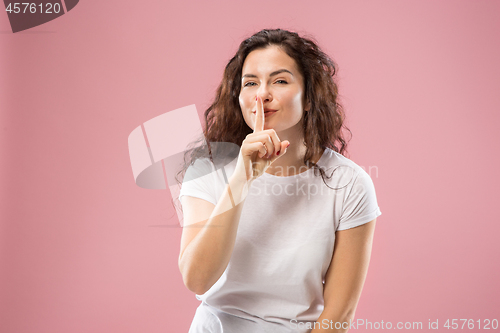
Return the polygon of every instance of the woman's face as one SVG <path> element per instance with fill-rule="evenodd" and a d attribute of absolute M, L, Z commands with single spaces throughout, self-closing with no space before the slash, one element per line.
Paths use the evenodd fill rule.
<path fill-rule="evenodd" d="M 277 46 L 271 46 L 264 49 L 258 49 L 249 53 L 245 60 L 242 70 L 242 78 L 239 102 L 245 121 L 250 128 L 254 129 L 256 113 L 256 97 L 260 96 L 263 102 L 265 114 L 265 129 L 273 129 L 277 132 L 289 129 L 295 126 L 302 131 L 302 120 L 304 109 L 304 86 L 303 79 L 295 61 Z"/>

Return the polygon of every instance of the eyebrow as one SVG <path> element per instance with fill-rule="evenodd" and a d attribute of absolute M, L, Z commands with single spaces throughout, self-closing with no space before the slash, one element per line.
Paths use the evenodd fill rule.
<path fill-rule="evenodd" d="M 280 69 L 273 72 L 269 75 L 271 77 L 277 75 L 281 73 L 286 72 L 292 75 L 293 77 L 293 73 L 286 69 Z M 257 76 L 253 74 L 246 74 L 242 76 L 242 78 L 249 77 L 253 78 L 257 78 Z"/>

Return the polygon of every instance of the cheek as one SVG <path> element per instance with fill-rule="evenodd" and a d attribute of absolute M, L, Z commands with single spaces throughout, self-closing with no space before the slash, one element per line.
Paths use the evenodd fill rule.
<path fill-rule="evenodd" d="M 302 93 L 298 93 L 295 95 L 294 102 L 294 103 L 300 105 L 300 108 L 302 108 L 303 95 Z"/>
<path fill-rule="evenodd" d="M 249 109 L 249 105 L 248 98 L 245 97 L 244 94 L 240 94 L 239 99 L 239 103 L 241 111 L 243 115 L 243 117 L 248 126 L 252 127 L 250 123 L 251 123 L 250 115 L 248 111 Z"/>
<path fill-rule="evenodd" d="M 290 93 L 289 95 L 285 97 L 286 103 L 289 108 L 294 110 L 298 110 L 302 111 L 303 107 L 302 102 L 303 98 L 302 94 L 298 93 Z"/>
<path fill-rule="evenodd" d="M 250 102 L 248 96 L 245 96 L 247 95 L 243 93 L 242 95 L 240 92 L 239 101 L 240 107 L 242 110 L 243 111 L 247 110 L 251 107 Z"/>
<path fill-rule="evenodd" d="M 302 120 L 303 114 L 303 97 L 301 93 L 294 93 L 289 96 L 288 101 L 289 106 L 288 104 L 287 106 L 291 112 L 290 113 L 291 121 L 296 122 L 300 121 L 301 118 Z"/>

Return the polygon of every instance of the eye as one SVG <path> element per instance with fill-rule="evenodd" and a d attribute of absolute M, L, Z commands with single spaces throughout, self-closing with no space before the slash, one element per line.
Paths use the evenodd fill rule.
<path fill-rule="evenodd" d="M 277 79 L 276 83 L 283 84 L 287 84 L 287 81 L 282 79 L 278 80 Z"/>
<path fill-rule="evenodd" d="M 256 85 L 256 83 L 254 82 L 247 82 L 244 84 L 244 88 L 245 87 Z"/>

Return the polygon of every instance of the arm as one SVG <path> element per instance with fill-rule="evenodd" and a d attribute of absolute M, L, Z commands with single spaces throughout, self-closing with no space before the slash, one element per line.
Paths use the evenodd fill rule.
<path fill-rule="evenodd" d="M 235 171 L 229 180 L 221 197 L 215 206 L 204 200 L 184 195 L 181 200 L 183 209 L 185 226 L 182 233 L 180 253 L 178 263 L 184 283 L 188 289 L 200 295 L 209 290 L 221 276 L 229 263 L 234 247 L 240 217 L 245 198 L 253 180 L 260 176 L 274 161 L 286 153 L 289 142 L 285 139 L 282 143 L 273 129 L 264 130 L 264 109 L 261 97 L 256 100 L 256 108 L 257 112 L 254 132 L 247 135 L 242 144 Z"/>
<path fill-rule="evenodd" d="M 321 327 L 313 329 L 311 333 L 334 332 L 347 332 L 349 328 L 350 320 L 354 319 L 355 312 L 362 290 L 367 273 L 370 259 L 376 219 L 360 226 L 349 229 L 336 232 L 336 238 L 332 260 L 325 278 L 324 291 L 324 309 L 317 321 L 320 325 L 315 325 Z M 345 323 L 343 328 L 335 329 L 335 322 Z"/>
<path fill-rule="evenodd" d="M 185 225 L 182 232 L 181 243 L 181 249 L 178 262 L 179 267 L 184 283 L 188 289 L 200 295 L 205 293 L 221 276 L 229 262 L 234 246 L 238 224 L 244 202 L 244 189 L 245 183 L 232 176 L 216 206 L 202 199 L 186 196 L 181 199 L 183 208 Z M 234 208 L 232 205 L 232 201 L 238 203 Z"/>

